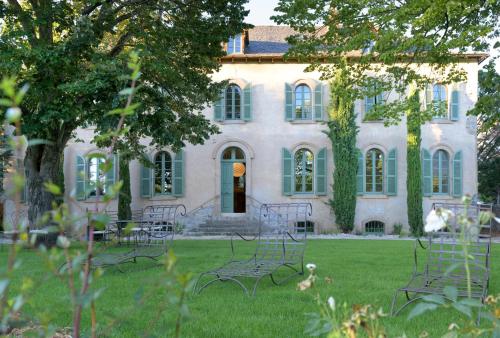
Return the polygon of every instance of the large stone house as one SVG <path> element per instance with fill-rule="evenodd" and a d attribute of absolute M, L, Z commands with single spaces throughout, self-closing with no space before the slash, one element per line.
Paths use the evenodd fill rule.
<path fill-rule="evenodd" d="M 290 28 L 274 26 L 257 26 L 229 41 L 220 71 L 213 75 L 214 80 L 228 80 L 229 84 L 218 102 L 204 110 L 205 117 L 220 128 L 221 133 L 213 136 L 202 145 L 188 145 L 177 154 L 168 149 L 159 151 L 151 149 L 150 158 L 155 165 L 154 169 L 144 167 L 136 160 L 130 164 L 132 209 L 140 209 L 149 204 L 183 203 L 194 218 L 198 214 L 216 219 L 250 217 L 260 203 L 309 201 L 314 206 L 310 230 L 320 234 L 335 231 L 335 219 L 328 204 L 332 191 L 333 156 L 331 143 L 324 133 L 329 97 L 329 83 L 319 80 L 320 74 L 303 72 L 307 65 L 282 59 L 288 48 L 285 38 L 293 33 Z M 424 213 L 428 212 L 433 202 L 444 201 L 457 201 L 462 194 L 476 194 L 477 188 L 476 120 L 466 114 L 476 103 L 478 92 L 478 65 L 486 56 L 482 54 L 464 55 L 462 66 L 467 73 L 466 82 L 446 85 L 435 83 L 422 97 L 447 106 L 447 113 L 422 126 L 422 149 L 424 198 Z M 404 119 L 399 126 L 385 127 L 381 121 L 364 122 L 364 116 L 374 105 L 395 99 L 395 93 L 384 93 L 382 97 L 368 97 L 355 103 L 359 131 L 357 146 L 359 150 L 358 191 L 355 223 L 357 232 L 384 230 L 389 233 L 398 222 L 407 228 L 406 179 L 406 127 Z M 67 192 L 76 192 L 81 208 L 92 207 L 95 191 L 83 191 L 89 181 L 98 179 L 96 160 L 89 162 L 84 155 L 100 150 L 89 142 L 80 143 L 75 140 L 65 150 L 65 183 Z M 89 141 L 93 136 L 93 129 L 78 130 L 78 138 Z M 110 182 L 118 178 L 120 174 L 116 171 L 105 178 Z M 109 207 L 116 209 L 116 202 Z"/>

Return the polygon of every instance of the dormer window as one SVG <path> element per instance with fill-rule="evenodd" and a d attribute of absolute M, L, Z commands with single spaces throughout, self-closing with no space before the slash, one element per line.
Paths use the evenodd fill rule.
<path fill-rule="evenodd" d="M 236 35 L 236 36 L 229 38 L 229 40 L 227 44 L 227 54 L 242 53 L 242 35 L 240 34 Z"/>

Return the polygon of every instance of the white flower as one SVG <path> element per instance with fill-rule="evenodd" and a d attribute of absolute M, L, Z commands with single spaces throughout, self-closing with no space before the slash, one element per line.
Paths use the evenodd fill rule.
<path fill-rule="evenodd" d="M 306 268 L 311 271 L 314 271 L 316 269 L 316 265 L 312 263 L 308 263 L 307 265 L 306 263 Z"/>
<path fill-rule="evenodd" d="M 327 301 L 327 302 L 329 306 L 332 311 L 335 311 L 335 299 L 331 296 L 330 296 Z"/>
<path fill-rule="evenodd" d="M 22 114 L 21 109 L 20 109 L 16 107 L 10 107 L 12 108 L 8 108 L 6 112 L 6 119 L 10 122 L 18 122 Z"/>
<path fill-rule="evenodd" d="M 426 219 L 426 223 L 424 228 L 426 232 L 432 232 L 440 230 L 446 227 L 447 222 L 449 218 L 453 216 L 453 214 L 450 210 L 444 209 L 433 210 L 427 215 Z"/>

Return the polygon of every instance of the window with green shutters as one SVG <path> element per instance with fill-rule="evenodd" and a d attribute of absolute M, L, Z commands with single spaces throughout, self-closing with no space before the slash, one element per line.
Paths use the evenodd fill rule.
<path fill-rule="evenodd" d="M 218 121 L 231 120 L 239 120 L 250 121 L 252 118 L 252 97 L 251 84 L 247 84 L 242 90 L 237 84 L 229 84 L 221 93 L 219 99 L 214 102 L 214 120 Z"/>
<path fill-rule="evenodd" d="M 432 154 L 426 149 L 422 149 L 422 168 L 423 192 L 424 196 L 439 195 L 449 195 L 451 194 L 455 197 L 461 197 L 463 193 L 462 183 L 463 167 L 463 156 L 462 151 L 456 152 L 451 161 L 450 155 L 446 150 L 438 149 Z"/>
<path fill-rule="evenodd" d="M 444 150 L 441 149 L 436 151 L 433 155 L 432 160 L 432 194 L 449 194 L 449 178 L 450 174 L 449 163 L 449 157 L 448 153 Z"/>
<path fill-rule="evenodd" d="M 439 83 L 426 86 L 425 91 L 425 104 L 428 109 L 433 109 L 434 119 L 449 119 L 453 121 L 458 121 L 460 112 L 460 92 L 458 88 L 458 84 L 451 85 L 447 87 Z M 452 92 L 448 92 L 449 89 Z"/>
<path fill-rule="evenodd" d="M 459 151 L 454 155 L 453 160 L 453 196 L 456 197 L 460 197 L 463 195 L 462 182 L 462 178 L 463 174 L 462 169 L 462 151 Z"/>
<path fill-rule="evenodd" d="M 458 121 L 459 119 L 460 101 L 459 103 L 460 97 L 459 92 L 456 88 L 451 92 L 451 96 L 450 111 L 451 109 L 450 115 L 450 119 L 453 121 Z"/>
<path fill-rule="evenodd" d="M 294 152 L 284 148 L 282 150 L 282 192 L 285 196 L 305 194 L 315 194 L 319 196 L 323 196 L 327 194 L 327 152 L 326 148 L 320 149 L 315 156 L 311 149 L 301 148 Z"/>
<path fill-rule="evenodd" d="M 365 161 L 366 165 L 365 172 L 365 193 L 383 193 L 384 175 L 384 156 L 381 150 L 374 148 L 367 151 Z"/>
<path fill-rule="evenodd" d="M 285 120 L 290 121 L 294 121 L 315 120 L 319 121 L 323 120 L 324 109 L 323 100 L 323 85 L 319 81 L 313 89 L 308 85 L 304 83 L 300 83 L 293 85 L 285 83 Z"/>
<path fill-rule="evenodd" d="M 166 151 L 160 151 L 153 156 L 153 167 L 151 168 L 144 164 L 141 165 L 141 177 L 140 181 L 141 185 L 141 197 L 145 198 L 149 198 L 156 195 L 170 195 L 180 197 L 184 195 L 184 179 L 185 175 L 184 154 L 183 150 L 179 152 L 174 156 Z"/>
<path fill-rule="evenodd" d="M 394 149 L 390 150 L 387 157 L 386 173 L 386 195 L 397 195 L 397 151 L 394 147 Z"/>
<path fill-rule="evenodd" d="M 108 192 L 110 188 L 115 184 L 118 173 L 118 157 L 116 154 L 111 157 L 112 164 L 111 169 L 106 172 L 103 171 L 103 166 L 106 160 L 105 155 L 97 153 L 91 154 L 88 158 L 81 156 L 76 156 L 76 169 L 75 178 L 76 196 L 77 200 L 84 200 L 90 197 L 102 196 Z"/>
<path fill-rule="evenodd" d="M 396 148 L 391 149 L 386 156 L 382 150 L 375 148 L 371 148 L 365 154 L 360 150 L 358 148 L 358 163 L 356 177 L 357 195 L 370 194 L 383 194 L 391 196 L 397 195 L 397 152 Z"/>

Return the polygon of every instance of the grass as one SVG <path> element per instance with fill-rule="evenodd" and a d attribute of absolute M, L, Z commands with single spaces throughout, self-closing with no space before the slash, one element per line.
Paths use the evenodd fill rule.
<path fill-rule="evenodd" d="M 190 296 L 187 302 L 192 316 L 182 324 L 182 337 L 301 337 L 307 322 L 306 313 L 317 312 L 316 295 L 325 301 L 329 295 L 334 296 L 338 304 L 371 304 L 389 311 L 394 290 L 408 282 L 413 266 L 413 241 L 358 240 L 309 240 L 305 262 L 314 262 L 318 267 L 317 271 L 320 281 L 315 289 L 300 293 L 294 289 L 302 277 L 298 277 L 281 286 L 274 286 L 269 279 L 263 280 L 258 288 L 256 298 L 247 297 L 235 283 L 218 283 L 206 289 L 198 296 Z M 96 304 L 98 320 L 100 327 L 99 336 L 120 337 L 142 337 L 146 332 L 158 336 L 171 336 L 175 320 L 175 311 L 171 308 L 157 319 L 158 307 L 164 305 L 165 291 L 157 290 L 157 297 L 140 305 L 135 302 L 139 290 L 147 290 L 161 274 L 161 268 L 154 265 L 152 261 L 143 260 L 135 264 L 124 265 L 125 274 L 114 268 L 107 269 L 102 277 L 96 280 L 93 287 L 105 289 Z M 53 278 L 47 278 L 39 258 L 33 251 L 23 250 L 20 254 L 22 264 L 19 273 L 34 278 L 38 288 L 25 308 L 28 313 L 60 327 L 70 326 L 71 314 L 66 286 Z M 229 241 L 184 240 L 175 242 L 174 248 L 179 270 L 192 272 L 196 274 L 219 265 L 230 257 Z M 442 336 L 450 323 L 465 320 L 464 316 L 452 311 L 442 311 L 426 314 L 407 322 L 408 310 L 394 318 L 388 317 L 381 320 L 390 338 L 405 333 L 409 337 L 416 337 L 424 330 L 431 336 Z M 500 294 L 500 269 L 492 267 L 490 294 Z M 246 243 L 237 242 L 242 254 L 249 254 L 253 248 Z M 492 253 L 493 265 L 500 254 L 500 245 L 494 245 Z M 87 309 L 84 315 L 84 328 L 89 331 L 90 317 Z M 324 283 L 323 278 L 328 276 L 334 279 L 332 284 Z M 2 264 L 6 258 L 6 249 L 0 251 Z M 103 328 L 117 319 L 111 328 Z"/>

